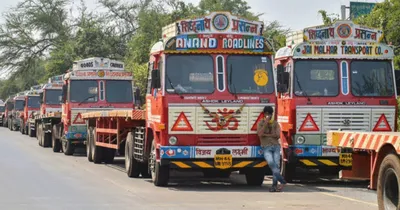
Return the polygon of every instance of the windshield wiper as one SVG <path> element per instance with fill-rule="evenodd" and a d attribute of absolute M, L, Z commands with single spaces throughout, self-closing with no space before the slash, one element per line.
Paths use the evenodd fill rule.
<path fill-rule="evenodd" d="M 169 78 L 168 74 L 166 74 L 167 79 L 170 85 L 174 90 L 174 93 L 178 94 L 182 99 L 183 97 L 179 91 L 177 91 L 177 90 L 171 81 L 170 76 Z"/>
<path fill-rule="evenodd" d="M 296 78 L 296 81 L 298 85 L 301 92 L 302 92 L 305 97 L 307 97 L 308 103 L 311 103 L 311 99 L 310 98 L 305 91 L 304 92 L 300 84 L 297 74 L 296 70 L 294 73 Z"/>
<path fill-rule="evenodd" d="M 237 95 L 235 86 L 232 82 L 232 76 L 233 72 L 232 63 L 230 66 L 230 73 L 229 84 L 227 85 L 231 86 L 232 84 L 233 89 L 233 93 L 236 98 L 237 98 Z"/>
<path fill-rule="evenodd" d="M 89 99 L 93 98 L 97 95 L 92 95 L 88 97 L 81 101 L 78 105 L 82 105 L 81 104 Z"/>

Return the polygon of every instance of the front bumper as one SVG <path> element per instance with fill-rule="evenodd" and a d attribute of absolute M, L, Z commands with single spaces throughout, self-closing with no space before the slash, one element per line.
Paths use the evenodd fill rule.
<path fill-rule="evenodd" d="M 80 126 L 72 125 L 74 126 L 69 126 L 68 130 L 65 134 L 65 138 L 69 140 L 71 139 L 78 140 L 82 140 L 82 144 L 85 139 L 86 141 L 87 135 L 87 129 L 86 125 Z"/>
<path fill-rule="evenodd" d="M 294 145 L 288 147 L 290 148 L 285 149 L 287 156 L 288 154 L 288 159 L 289 163 L 302 167 L 307 167 L 305 168 L 314 167 L 318 168 L 329 167 L 335 167 L 345 169 L 351 169 L 352 163 L 351 152 L 343 152 L 341 153 L 339 149 L 335 147 L 328 146 L 314 145 Z"/>
<path fill-rule="evenodd" d="M 222 147 L 214 146 L 162 146 L 159 148 L 160 152 L 160 157 L 161 165 L 168 165 L 172 168 L 183 169 L 214 169 L 212 168 L 230 170 L 248 168 L 262 168 L 267 166 L 267 162 L 264 160 L 262 147 L 256 146 L 220 146 Z M 222 160 L 221 157 L 227 159 Z"/>

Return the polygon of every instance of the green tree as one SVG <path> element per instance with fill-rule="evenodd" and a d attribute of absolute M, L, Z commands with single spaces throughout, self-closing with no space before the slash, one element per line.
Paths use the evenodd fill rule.
<path fill-rule="evenodd" d="M 318 13 L 319 14 L 321 15 L 322 19 L 324 25 L 330 25 L 334 23 L 335 21 L 339 20 L 339 15 L 334 13 L 328 14 L 327 11 L 323 10 L 319 10 Z"/>

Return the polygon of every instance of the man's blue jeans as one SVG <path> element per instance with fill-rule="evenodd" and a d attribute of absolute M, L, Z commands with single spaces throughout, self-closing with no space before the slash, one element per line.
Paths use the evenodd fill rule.
<path fill-rule="evenodd" d="M 272 186 L 274 187 L 278 186 L 277 185 L 278 180 L 281 184 L 286 184 L 286 182 L 283 177 L 280 173 L 280 167 L 279 169 L 280 161 L 280 157 L 281 159 L 280 153 L 281 149 L 280 145 L 276 145 L 272 146 L 269 146 L 263 147 L 264 153 L 264 157 L 268 164 L 273 174 L 273 182 Z"/>

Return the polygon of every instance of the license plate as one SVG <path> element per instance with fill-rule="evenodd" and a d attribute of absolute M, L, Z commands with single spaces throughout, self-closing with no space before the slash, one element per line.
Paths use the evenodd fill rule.
<path fill-rule="evenodd" d="M 340 153 L 339 156 L 339 163 L 342 167 L 343 166 L 347 167 L 352 166 L 352 153 Z"/>
<path fill-rule="evenodd" d="M 232 155 L 228 154 L 216 154 L 214 157 L 214 164 L 215 168 L 222 169 L 227 169 L 232 167 Z"/>

